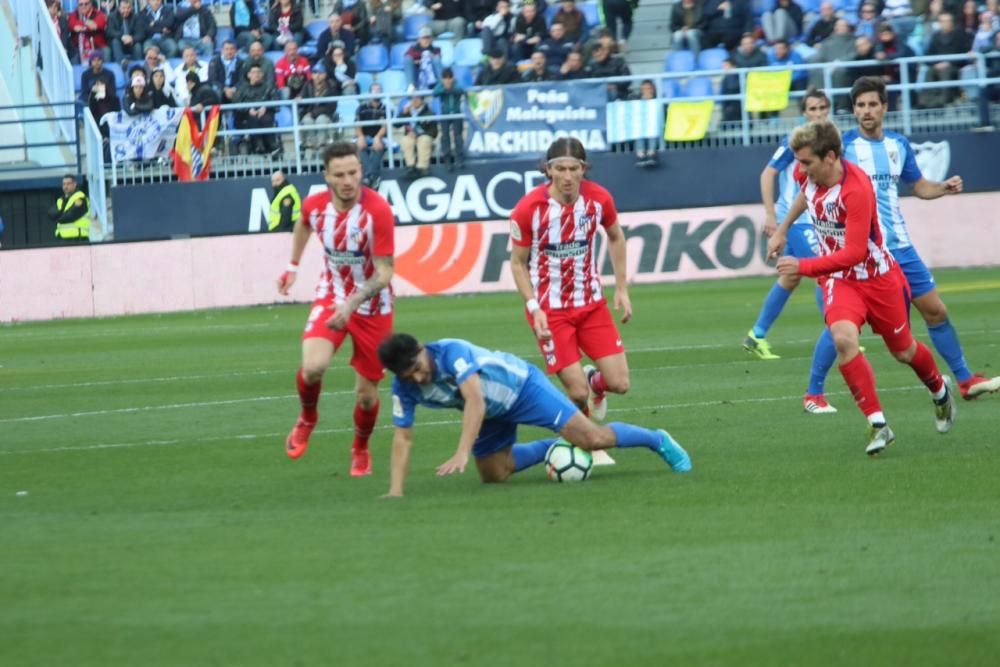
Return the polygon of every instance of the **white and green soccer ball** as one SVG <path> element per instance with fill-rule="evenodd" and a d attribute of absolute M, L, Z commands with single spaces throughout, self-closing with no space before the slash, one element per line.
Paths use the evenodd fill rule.
<path fill-rule="evenodd" d="M 550 446 L 546 454 L 544 462 L 548 476 L 551 480 L 561 482 L 578 482 L 586 480 L 590 475 L 593 465 L 593 460 L 590 453 L 561 438 Z"/>

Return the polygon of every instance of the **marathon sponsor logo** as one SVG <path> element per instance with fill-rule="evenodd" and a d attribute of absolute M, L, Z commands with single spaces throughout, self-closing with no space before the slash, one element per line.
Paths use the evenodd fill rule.
<path fill-rule="evenodd" d="M 875 174 L 870 174 L 870 179 L 874 187 L 884 191 L 888 190 L 897 184 L 899 179 L 898 175 L 896 175 L 889 173 L 877 173 Z"/>
<path fill-rule="evenodd" d="M 548 257 L 555 259 L 577 258 L 585 255 L 589 247 L 587 241 L 575 241 L 571 242 L 548 244 L 544 246 L 543 250 Z"/>

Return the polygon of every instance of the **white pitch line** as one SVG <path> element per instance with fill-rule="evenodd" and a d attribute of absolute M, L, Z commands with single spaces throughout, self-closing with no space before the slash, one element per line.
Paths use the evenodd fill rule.
<path fill-rule="evenodd" d="M 281 322 L 269 322 L 267 323 L 232 324 L 182 324 L 174 326 L 167 326 L 128 328 L 101 329 L 79 332 L 75 331 L 66 333 L 43 333 L 31 330 L 21 331 L 4 331 L 5 325 L 0 325 L 0 334 L 7 340 L 17 338 L 36 340 L 54 340 L 91 338 L 95 337 L 104 338 L 182 331 L 206 331 L 240 330 L 248 328 L 270 328 Z"/>
<path fill-rule="evenodd" d="M 94 451 L 110 449 L 120 449 L 155 446 L 190 445 L 231 440 L 282 439 L 286 433 L 268 433 L 264 434 L 247 434 L 186 439 L 154 440 L 120 443 L 109 443 L 17 451 L 8 451 L 0 450 L 0 456 L 11 456 L 74 451 Z M 625 413 L 655 410 L 671 410 L 703 407 L 790 401 L 798 401 L 802 398 L 801 394 L 783 396 L 734 399 L 722 399 L 695 402 L 638 406 L 610 409 L 611 413 Z M 461 419 L 418 422 L 420 428 L 462 425 Z M 879 389 L 880 394 L 916 391 L 925 388 L 918 386 L 908 386 Z M 320 434 L 354 433 L 353 426 L 348 428 L 318 429 L 313 433 Z M 846 391 L 827 392 L 828 396 L 845 396 L 850 393 Z M 380 431 L 390 430 L 392 426 L 384 425 L 374 429 Z M 818 415 L 815 419 L 830 419 Z"/>

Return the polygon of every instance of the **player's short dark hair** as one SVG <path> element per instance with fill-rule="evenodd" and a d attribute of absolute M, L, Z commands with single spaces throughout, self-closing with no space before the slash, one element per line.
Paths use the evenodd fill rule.
<path fill-rule="evenodd" d="M 828 119 L 824 119 L 807 123 L 796 128 L 792 133 L 789 144 L 793 152 L 809 146 L 817 156 L 822 159 L 831 151 L 839 158 L 842 154 L 841 135 L 835 124 Z"/>
<path fill-rule="evenodd" d="M 823 90 L 815 88 L 809 88 L 802 98 L 800 104 L 800 111 L 804 113 L 809 99 L 819 99 L 825 101 L 829 106 L 830 100 L 826 93 Z"/>
<path fill-rule="evenodd" d="M 546 153 L 542 171 L 547 173 L 546 169 L 549 163 L 553 160 L 566 157 L 575 158 L 579 160 L 586 165 L 587 161 L 585 148 L 580 140 L 574 137 L 560 137 L 553 141 L 550 145 Z"/>
<path fill-rule="evenodd" d="M 73 174 L 67 173 L 62 177 L 62 181 L 68 179 L 74 182 L 76 182 L 76 176 Z"/>
<path fill-rule="evenodd" d="M 851 89 L 850 96 L 852 107 L 853 107 L 858 97 L 866 93 L 873 92 L 877 93 L 881 103 L 887 103 L 887 95 L 885 83 L 880 77 L 866 76 L 857 79 Z"/>
<path fill-rule="evenodd" d="M 328 144 L 324 149 L 322 153 L 322 163 L 325 168 L 328 165 L 330 160 L 340 158 L 351 156 L 355 156 L 360 160 L 357 146 L 353 143 L 344 141 L 339 141 Z"/>
<path fill-rule="evenodd" d="M 395 333 L 381 343 L 377 349 L 378 356 L 383 366 L 393 374 L 398 375 L 412 368 L 419 354 L 423 347 L 417 339 L 407 333 Z"/>

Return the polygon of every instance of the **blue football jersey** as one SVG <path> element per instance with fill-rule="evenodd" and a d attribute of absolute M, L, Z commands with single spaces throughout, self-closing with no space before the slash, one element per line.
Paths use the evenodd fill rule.
<path fill-rule="evenodd" d="M 799 192 L 799 187 L 793 175 L 796 164 L 795 156 L 789 145 L 789 139 L 786 137 L 772 156 L 767 165 L 778 171 L 778 191 L 775 204 L 776 218 L 778 225 L 782 223 L 789 209 Z M 793 224 L 811 224 L 808 214 L 804 212 Z"/>
<path fill-rule="evenodd" d="M 398 427 L 411 427 L 414 422 L 415 406 L 422 405 L 433 408 L 464 408 L 464 400 L 459 388 L 473 373 L 478 373 L 486 406 L 486 418 L 502 417 L 509 412 L 517 399 L 529 375 L 530 367 L 527 362 L 509 353 L 489 350 L 460 339 L 443 339 L 424 345 L 434 364 L 432 382 L 424 385 L 394 378 L 392 387 L 393 397 L 393 424 Z"/>
<path fill-rule="evenodd" d="M 886 130 L 881 140 L 872 140 L 865 137 L 855 128 L 845 133 L 842 138 L 845 158 L 862 168 L 870 177 L 876 197 L 878 217 L 888 250 L 908 247 L 912 245 L 899 205 L 898 180 L 913 183 L 923 178 L 908 140 L 898 133 Z"/>

